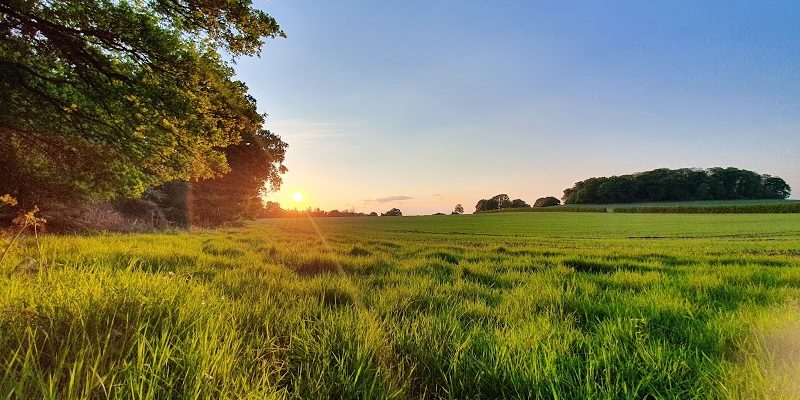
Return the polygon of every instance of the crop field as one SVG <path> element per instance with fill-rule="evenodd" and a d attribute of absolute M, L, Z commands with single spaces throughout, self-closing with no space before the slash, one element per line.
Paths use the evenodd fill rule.
<path fill-rule="evenodd" d="M 574 208 L 606 208 L 612 210 L 616 208 L 625 208 L 640 207 L 644 208 L 657 207 L 712 207 L 741 206 L 780 205 L 780 206 L 800 204 L 800 200 L 768 199 L 760 199 L 756 200 L 714 200 L 692 201 L 674 201 L 633 203 L 611 204 L 569 204 L 565 207 Z"/>
<path fill-rule="evenodd" d="M 217 230 L 139 235 L 46 236 L 38 243 L 30 237 L 0 264 L 0 398 L 293 399 L 537 398 L 542 399 L 791 399 L 800 396 L 800 313 L 800 214 L 700 215 L 585 213 L 500 213 L 458 216 L 271 219 Z"/>

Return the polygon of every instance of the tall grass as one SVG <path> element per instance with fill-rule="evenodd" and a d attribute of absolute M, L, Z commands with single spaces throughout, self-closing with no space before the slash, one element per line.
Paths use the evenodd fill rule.
<path fill-rule="evenodd" d="M 800 356 L 797 299 L 800 295 L 800 258 L 794 220 L 766 221 L 762 227 L 752 216 L 706 216 L 704 225 L 687 216 L 521 214 L 441 218 L 272 220 L 243 227 L 193 233 L 48 237 L 42 243 L 42 263 L 18 269 L 38 253 L 32 243 L 10 255 L 0 267 L 0 393 L 7 398 L 183 398 L 190 399 L 339 398 L 600 398 L 629 399 L 652 398 L 797 398 L 792 383 Z M 646 232 L 659 240 L 626 237 Z M 747 236 L 743 223 L 760 235 Z M 553 238 L 551 227 L 564 232 Z"/>

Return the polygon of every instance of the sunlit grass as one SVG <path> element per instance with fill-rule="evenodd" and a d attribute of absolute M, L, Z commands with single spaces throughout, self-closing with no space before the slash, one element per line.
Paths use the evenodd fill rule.
<path fill-rule="evenodd" d="M 0 268 L 0 395 L 12 398 L 233 398 L 604 398 L 797 398 L 795 379 L 800 354 L 797 303 L 800 292 L 800 218 L 793 215 L 644 215 L 523 213 L 470 216 L 402 218 L 341 218 L 272 220 L 235 228 L 191 233 L 47 238 L 42 242 L 45 268 L 25 260 L 37 252 L 32 248 L 12 254 Z"/>

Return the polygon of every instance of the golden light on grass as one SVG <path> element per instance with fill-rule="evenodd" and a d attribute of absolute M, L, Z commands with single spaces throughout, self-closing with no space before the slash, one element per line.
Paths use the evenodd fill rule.
<path fill-rule="evenodd" d="M 298 203 L 303 201 L 304 197 L 302 193 L 300 192 L 295 192 L 293 195 L 293 200 Z"/>

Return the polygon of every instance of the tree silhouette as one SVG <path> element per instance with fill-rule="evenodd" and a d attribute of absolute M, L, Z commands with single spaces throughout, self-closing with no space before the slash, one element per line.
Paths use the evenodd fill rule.
<path fill-rule="evenodd" d="M 561 204 L 560 200 L 554 197 L 550 196 L 546 197 L 545 197 L 537 199 L 534 204 L 534 207 L 547 207 L 556 206 Z"/>

